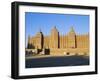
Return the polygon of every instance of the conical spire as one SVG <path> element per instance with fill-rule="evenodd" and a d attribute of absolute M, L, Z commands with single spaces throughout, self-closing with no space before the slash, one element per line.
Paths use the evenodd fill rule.
<path fill-rule="evenodd" d="M 39 32 L 42 32 L 40 27 Z"/>
<path fill-rule="evenodd" d="M 72 27 L 70 27 L 69 35 L 70 34 L 75 34 L 74 28 Z"/>
<path fill-rule="evenodd" d="M 71 27 L 70 30 L 70 32 L 75 32 L 73 27 Z"/>
<path fill-rule="evenodd" d="M 42 34 L 42 32 L 40 27 L 37 33 L 37 34 L 41 34 L 40 33 Z"/>
<path fill-rule="evenodd" d="M 44 34 L 42 32 L 40 27 L 38 31 L 36 34 L 36 36 L 40 36 Z"/>
<path fill-rule="evenodd" d="M 58 31 L 55 25 L 52 30 L 57 31 Z"/>

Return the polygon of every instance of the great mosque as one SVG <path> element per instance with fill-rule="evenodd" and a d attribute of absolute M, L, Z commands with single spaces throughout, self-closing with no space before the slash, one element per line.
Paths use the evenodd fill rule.
<path fill-rule="evenodd" d="M 36 53 L 34 54 L 38 54 L 51 55 L 89 55 L 89 33 L 85 34 L 76 34 L 76 32 L 75 32 L 73 27 L 71 27 L 69 32 L 65 35 L 60 35 L 59 30 L 58 32 L 57 27 L 53 27 L 51 30 L 51 33 L 47 36 L 45 36 L 41 30 L 38 32 L 37 33 L 35 36 L 30 37 L 29 35 L 28 40 L 26 51 L 31 50 L 33 50 L 33 54 Z M 35 49 L 36 50 L 38 51 L 35 53 Z"/>

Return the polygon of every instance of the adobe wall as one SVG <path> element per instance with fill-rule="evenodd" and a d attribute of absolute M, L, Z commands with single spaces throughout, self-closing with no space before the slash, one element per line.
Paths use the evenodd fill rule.
<path fill-rule="evenodd" d="M 89 55 L 89 49 L 87 48 L 77 48 L 73 49 L 67 48 L 69 49 L 50 49 L 50 54 L 53 55 Z"/>

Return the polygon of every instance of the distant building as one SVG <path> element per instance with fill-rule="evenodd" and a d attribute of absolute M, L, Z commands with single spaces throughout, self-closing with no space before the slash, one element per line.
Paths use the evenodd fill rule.
<path fill-rule="evenodd" d="M 73 54 L 88 55 L 89 53 L 89 34 L 77 35 L 74 30 L 72 26 L 70 30 L 68 33 L 69 34 L 64 35 L 60 35 L 59 32 L 55 26 L 51 31 L 50 35 L 46 36 L 44 35 L 43 34 L 40 29 L 39 33 L 38 31 L 37 34 L 35 36 L 31 37 L 29 35 L 28 40 L 27 50 L 30 49 L 42 49 L 40 50 L 45 49 L 49 49 L 49 53 L 52 55 L 59 55 L 63 54 L 68 55 L 72 54 L 73 56 Z"/>

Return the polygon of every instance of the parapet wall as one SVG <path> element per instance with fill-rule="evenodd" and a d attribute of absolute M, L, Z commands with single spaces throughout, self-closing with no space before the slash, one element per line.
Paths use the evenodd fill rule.
<path fill-rule="evenodd" d="M 53 55 L 89 55 L 89 49 L 87 48 L 78 48 L 72 49 L 68 48 L 70 49 L 50 49 L 50 54 Z"/>

